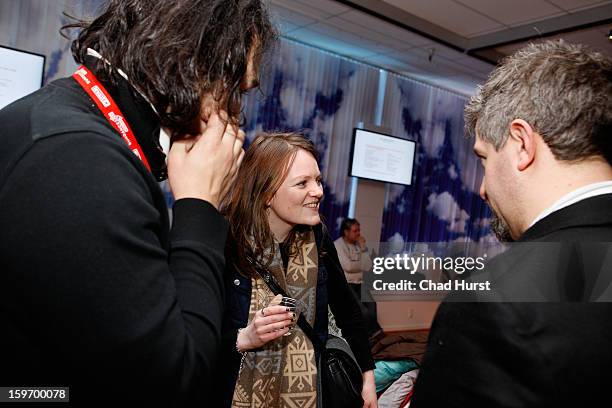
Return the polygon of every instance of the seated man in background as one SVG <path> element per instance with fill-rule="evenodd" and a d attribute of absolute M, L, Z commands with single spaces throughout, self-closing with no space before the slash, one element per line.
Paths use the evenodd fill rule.
<path fill-rule="evenodd" d="M 495 296 L 486 298 L 481 294 L 452 294 L 440 305 L 431 328 L 427 349 L 415 388 L 411 407 L 523 407 L 590 406 L 607 397 L 609 382 L 606 374 L 612 364 L 612 305 L 611 301 L 612 238 L 612 62 L 601 54 L 577 45 L 549 41 L 524 48 L 504 61 L 470 100 L 465 109 L 466 127 L 470 134 L 475 134 L 474 150 L 485 170 L 479 193 L 493 211 L 495 218 L 492 227 L 499 237 L 519 241 L 505 253 L 491 261 L 490 268 Z"/>
<path fill-rule="evenodd" d="M 347 218 L 342 221 L 340 229 L 343 235 L 334 241 L 337 252 L 348 283 L 354 293 L 360 302 L 362 312 L 367 324 L 369 338 L 373 341 L 382 334 L 382 330 L 377 320 L 377 311 L 376 304 L 370 297 L 369 293 L 366 293 L 366 299 L 362 301 L 361 289 L 363 278 L 363 273 L 371 271 L 372 265 L 372 261 L 367 249 L 365 238 L 361 235 L 359 222 L 355 219 L 351 218 Z"/>

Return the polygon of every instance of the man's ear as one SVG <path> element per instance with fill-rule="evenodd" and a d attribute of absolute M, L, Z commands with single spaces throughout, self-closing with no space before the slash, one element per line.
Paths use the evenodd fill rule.
<path fill-rule="evenodd" d="M 523 171 L 531 165 L 535 159 L 536 149 L 536 134 L 532 127 L 525 121 L 521 119 L 514 119 L 510 124 L 510 138 L 516 142 L 518 158 L 517 168 L 519 171 Z"/>

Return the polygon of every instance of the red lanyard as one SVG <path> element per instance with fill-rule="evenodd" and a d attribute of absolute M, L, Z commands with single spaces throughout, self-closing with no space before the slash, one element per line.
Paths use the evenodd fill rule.
<path fill-rule="evenodd" d="M 124 116 L 109 93 L 91 72 L 84 66 L 80 66 L 72 76 L 87 93 L 96 104 L 108 121 L 120 134 L 128 146 L 137 157 L 142 161 L 149 171 L 151 170 L 147 160 L 128 123 L 124 118 Z"/>

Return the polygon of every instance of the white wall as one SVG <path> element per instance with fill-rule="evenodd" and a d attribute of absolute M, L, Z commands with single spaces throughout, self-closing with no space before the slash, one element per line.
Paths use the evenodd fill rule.
<path fill-rule="evenodd" d="M 425 329 L 429 329 L 434 316 L 440 302 L 436 301 L 382 301 L 377 303 L 378 321 L 384 332 L 395 331 Z"/>
<path fill-rule="evenodd" d="M 380 238 L 382 223 L 382 218 L 384 209 L 385 183 L 360 179 L 358 183 L 355 212 L 355 218 L 360 224 L 361 233 L 365 238 L 369 249 L 378 252 L 378 246 Z"/>
<path fill-rule="evenodd" d="M 426 329 L 430 326 L 440 301 L 378 301 L 377 305 L 378 321 L 384 331 L 395 331 L 419 329 Z M 382 226 L 382 217 L 384 209 L 384 203 L 386 184 L 384 183 L 360 179 L 358 183 L 355 210 L 355 218 L 360 222 L 361 233 L 366 239 L 369 249 L 378 252 L 378 248 Z"/>

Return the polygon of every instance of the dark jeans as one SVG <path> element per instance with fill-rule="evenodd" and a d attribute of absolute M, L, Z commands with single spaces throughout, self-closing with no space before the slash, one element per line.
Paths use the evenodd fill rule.
<path fill-rule="evenodd" d="M 348 283 L 353 292 L 360 306 L 361 311 L 365 321 L 368 334 L 368 337 L 370 337 L 380 330 L 381 328 L 377 320 L 377 307 L 376 302 L 374 302 L 368 294 L 362 302 L 361 289 L 361 284 Z"/>

